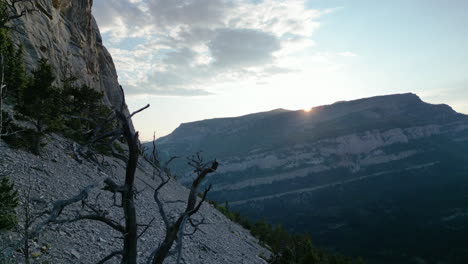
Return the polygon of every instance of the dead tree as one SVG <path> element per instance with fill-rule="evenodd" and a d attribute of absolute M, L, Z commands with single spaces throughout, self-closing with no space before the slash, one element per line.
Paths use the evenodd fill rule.
<path fill-rule="evenodd" d="M 92 141 L 100 139 L 107 139 L 116 140 L 123 136 L 128 147 L 128 152 L 125 158 L 126 164 L 125 178 L 122 183 L 116 182 L 110 178 L 105 179 L 103 190 L 111 193 L 114 201 L 113 205 L 122 209 L 124 219 L 114 219 L 109 216 L 109 212 L 99 205 L 99 193 L 92 202 L 89 197 L 92 190 L 96 189 L 98 185 L 90 185 L 83 189 L 75 196 L 71 198 L 54 202 L 48 209 L 43 211 L 38 217 L 34 217 L 35 223 L 29 224 L 27 238 L 35 238 L 51 224 L 63 224 L 86 220 L 96 221 L 106 225 L 120 234 L 123 241 L 123 248 L 115 250 L 96 263 L 104 263 L 117 256 L 122 256 L 121 264 L 136 264 L 138 240 L 150 227 L 154 219 L 148 224 L 143 225 L 137 222 L 135 203 L 136 189 L 134 185 L 136 178 L 135 174 L 138 164 L 139 155 L 141 154 L 138 132 L 133 132 L 130 123 L 131 117 L 149 107 L 148 105 L 129 115 L 125 115 L 124 110 L 125 101 L 123 100 L 119 110 L 115 110 L 113 116 L 119 123 L 119 127 L 112 131 L 104 133 L 95 132 Z M 205 163 L 199 154 L 189 160 L 189 165 L 193 167 L 196 177 L 191 186 L 185 209 L 172 223 L 168 217 L 164 207 L 164 203 L 159 197 L 159 192 L 170 181 L 170 173 L 167 168 L 172 159 L 161 168 L 157 162 L 152 163 L 157 170 L 162 182 L 154 190 L 153 196 L 165 225 L 166 231 L 163 242 L 152 253 L 148 261 L 149 263 L 160 264 L 171 254 L 177 254 L 177 263 L 182 262 L 182 246 L 183 238 L 196 232 L 203 221 L 196 221 L 190 217 L 199 211 L 211 187 L 205 189 L 199 201 L 197 201 L 198 189 L 207 175 L 216 171 L 218 164 L 216 160 Z M 72 215 L 64 213 L 68 207 L 79 203 L 82 207 Z M 11 248 L 11 252 L 27 244 L 27 239 L 22 239 L 16 246 Z M 184 233 L 188 222 L 194 229 L 191 234 Z M 170 251 L 176 242 L 175 253 Z M 138 227 L 145 227 L 138 234 Z M 116 203 L 119 196 L 121 203 Z"/>
<path fill-rule="evenodd" d="M 167 257 L 172 254 L 170 251 L 174 244 L 174 242 L 177 242 L 176 251 L 173 253 L 177 254 L 177 263 L 180 263 L 182 259 L 182 242 L 185 235 L 185 226 L 188 221 L 194 228 L 194 232 L 191 235 L 198 230 L 199 225 L 203 224 L 203 220 L 198 222 L 191 219 L 191 216 L 198 212 L 206 198 L 207 195 L 211 188 L 211 185 L 205 189 L 201 197 L 201 200 L 197 202 L 197 198 L 199 186 L 208 174 L 215 172 L 218 166 L 218 162 L 215 160 L 211 162 L 205 163 L 199 153 L 194 157 L 189 160 L 189 165 L 193 167 L 196 174 L 196 178 L 192 183 L 185 210 L 180 214 L 174 222 L 170 221 L 166 213 L 164 206 L 164 202 L 160 199 L 159 194 L 160 190 L 169 182 L 171 178 L 168 174 L 167 164 L 171 162 L 175 157 L 170 159 L 163 168 L 158 170 L 158 174 L 162 182 L 154 190 L 153 198 L 157 204 L 159 212 L 163 220 L 166 231 L 163 242 L 154 250 L 148 259 L 148 263 L 157 264 L 162 264 Z M 157 160 L 155 149 L 154 144 L 152 158 L 153 161 Z"/>
<path fill-rule="evenodd" d="M 134 199 L 136 192 L 134 184 L 135 180 L 135 174 L 140 153 L 140 143 L 138 137 L 138 132 L 133 132 L 130 121 L 132 116 L 140 112 L 149 107 L 148 105 L 129 115 L 124 114 L 125 99 L 122 99 L 122 104 L 119 110 L 115 110 L 115 118 L 119 121 L 120 127 L 113 133 L 109 134 L 109 137 L 117 133 L 125 139 L 128 147 L 128 156 L 126 159 L 126 166 L 125 179 L 121 185 L 110 178 L 104 179 L 104 186 L 102 190 L 112 193 L 114 200 L 114 206 L 121 208 L 124 216 L 123 220 L 110 218 L 107 211 L 100 207 L 98 201 L 99 195 L 95 198 L 96 202 L 89 202 L 89 193 L 98 186 L 92 185 L 88 186 L 79 192 L 79 194 L 69 199 L 56 201 L 52 204 L 51 208 L 43 212 L 41 218 L 41 222 L 36 224 L 28 232 L 28 237 L 32 238 L 38 236 L 49 224 L 62 224 L 85 220 L 97 221 L 101 223 L 105 224 L 122 235 L 123 244 L 123 248 L 112 252 L 97 263 L 104 263 L 114 257 L 118 256 L 122 256 L 122 264 L 137 264 L 137 243 L 138 237 L 142 235 L 138 233 L 138 227 L 147 225 L 139 225 L 137 221 Z M 63 211 L 69 206 L 80 202 L 83 208 L 72 217 L 64 216 Z M 13 250 L 27 243 L 23 239 Z M 120 195 L 121 199 L 119 204 L 115 203 L 116 195 Z"/>
<path fill-rule="evenodd" d="M 87 199 L 90 191 L 96 187 L 95 185 L 90 185 L 85 188 L 79 192 L 79 194 L 69 199 L 63 200 L 59 200 L 53 203 L 50 209 L 47 209 L 33 216 L 28 212 L 26 218 L 27 223 L 25 226 L 24 234 L 22 239 L 13 245 L 6 248 L 0 249 L 0 252 L 4 252 L 4 256 L 11 256 L 13 252 L 19 250 L 23 247 L 26 251 L 29 247 L 28 240 L 38 237 L 42 233 L 43 233 L 50 224 L 54 224 L 64 222 L 58 219 L 64 209 L 68 206 L 82 201 Z M 26 259 L 30 257 L 26 255 Z"/>
<path fill-rule="evenodd" d="M 44 215 L 44 211 L 39 209 L 33 210 L 33 206 L 38 208 L 38 205 L 44 205 L 44 201 L 38 198 L 34 198 L 31 196 L 31 192 L 33 184 L 38 184 L 32 182 L 31 175 L 29 177 L 29 185 L 23 196 L 24 197 L 23 202 L 23 224 L 19 231 L 19 232 L 23 238 L 23 246 L 20 251 L 23 255 L 25 264 L 31 264 L 31 246 L 29 241 L 33 238 L 30 233 L 35 223 L 39 219 Z"/>
<path fill-rule="evenodd" d="M 123 235 L 123 249 L 115 251 L 101 261 L 105 261 L 121 254 L 123 264 L 137 264 L 137 258 L 138 223 L 137 223 L 134 199 L 135 195 L 135 189 L 134 185 L 135 179 L 135 174 L 140 153 L 140 143 L 138 137 L 138 132 L 133 132 L 130 123 L 131 117 L 149 107 L 149 104 L 128 116 L 124 115 L 124 109 L 125 101 L 123 97 L 121 107 L 119 111 L 115 111 L 115 115 L 119 122 L 121 127 L 121 134 L 126 140 L 128 148 L 128 158 L 126 164 L 126 170 L 124 184 L 118 184 L 108 177 L 104 182 L 106 186 L 102 189 L 115 194 L 120 194 L 121 198 L 121 202 L 120 207 L 122 208 L 124 216 L 124 225 L 119 224 L 118 221 L 110 219 L 100 210 L 92 205 L 84 203 L 85 205 L 92 210 L 94 214 L 79 217 L 71 220 L 75 221 L 85 219 L 100 221 L 106 224 Z M 114 137 L 116 132 L 108 135 Z"/>
<path fill-rule="evenodd" d="M 113 156 L 125 162 L 127 161 L 127 157 L 115 150 L 114 144 L 118 139 L 122 137 L 123 132 L 121 127 L 118 127 L 110 131 L 106 131 L 106 127 L 112 126 L 112 123 L 117 119 L 116 114 L 113 110 L 104 117 L 99 117 L 91 118 L 79 116 L 69 115 L 64 115 L 66 118 L 83 120 L 89 123 L 93 126 L 93 129 L 89 131 L 84 131 L 83 134 L 89 136 L 89 140 L 85 143 L 81 145 L 76 144 L 74 147 L 74 151 L 77 155 L 76 158 L 79 159 L 79 156 L 90 158 L 94 162 L 100 165 L 97 157 L 98 153 L 92 149 L 97 144 L 104 144 L 110 149 Z"/>

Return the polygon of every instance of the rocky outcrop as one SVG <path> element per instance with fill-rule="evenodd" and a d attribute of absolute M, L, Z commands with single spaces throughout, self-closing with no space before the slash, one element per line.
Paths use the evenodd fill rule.
<path fill-rule="evenodd" d="M 16 43 L 24 46 L 25 52 L 25 63 L 28 70 L 32 70 L 40 58 L 47 58 L 55 70 L 58 83 L 68 77 L 73 76 L 77 78 L 79 84 L 85 84 L 99 91 L 104 92 L 106 103 L 110 106 L 120 107 L 122 100 L 122 93 L 119 86 L 116 70 L 112 58 L 107 50 L 103 45 L 99 30 L 95 20 L 91 13 L 93 0 L 38 0 L 33 2 L 36 11 L 14 21 L 17 30 L 12 32 L 12 36 Z"/>

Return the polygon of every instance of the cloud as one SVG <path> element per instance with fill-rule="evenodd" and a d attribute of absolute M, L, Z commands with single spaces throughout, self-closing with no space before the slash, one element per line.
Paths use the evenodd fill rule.
<path fill-rule="evenodd" d="M 201 27 L 213 27 L 217 25 L 221 25 L 226 12 L 230 5 L 226 2 L 221 0 L 158 0 L 156 1 L 148 1 L 148 8 L 154 23 L 158 26 L 163 28 L 172 27 L 176 27 L 181 25 Z"/>
<path fill-rule="evenodd" d="M 213 95 L 213 93 L 206 91 L 202 89 L 197 89 L 189 88 L 191 89 L 177 87 L 175 88 L 163 88 L 159 86 L 152 84 L 147 84 L 143 89 L 139 87 L 133 87 L 129 86 L 126 91 L 128 95 L 147 95 L 170 96 L 181 96 L 185 97 L 206 96 Z"/>
<path fill-rule="evenodd" d="M 231 82 L 238 78 L 254 78 L 259 83 L 270 76 L 297 71 L 297 67 L 290 69 L 280 64 L 285 58 L 313 47 L 314 43 L 312 39 L 313 34 L 320 26 L 318 19 L 329 12 L 305 8 L 305 0 L 264 0 L 260 1 L 246 0 L 95 0 L 94 13 L 102 32 L 105 42 L 114 58 L 119 74 L 120 82 L 135 94 L 140 93 L 162 95 L 188 96 L 213 94 L 209 87 L 225 82 Z"/>
<path fill-rule="evenodd" d="M 188 65 L 193 61 L 197 54 L 194 50 L 193 50 L 189 48 L 185 47 L 178 50 L 172 51 L 166 54 L 166 57 L 162 60 L 164 64 L 171 65 Z"/>
<path fill-rule="evenodd" d="M 127 0 L 98 0 L 94 1 L 93 12 L 97 20 L 102 33 L 106 33 L 110 32 L 113 38 L 118 39 L 122 39 L 130 36 L 136 33 L 138 28 L 140 28 L 147 23 L 148 16 L 140 7 L 140 3 Z"/>
<path fill-rule="evenodd" d="M 250 29 L 234 29 L 224 28 L 219 30 L 218 30 L 214 38 L 209 42 L 208 46 L 214 59 L 214 65 L 220 67 L 251 66 L 261 64 L 273 62 L 273 52 L 280 50 L 280 41 L 273 35 L 269 33 Z"/>
<path fill-rule="evenodd" d="M 338 53 L 339 56 L 348 57 L 355 57 L 359 56 L 357 54 L 352 52 L 346 51 L 347 52 L 342 52 Z"/>

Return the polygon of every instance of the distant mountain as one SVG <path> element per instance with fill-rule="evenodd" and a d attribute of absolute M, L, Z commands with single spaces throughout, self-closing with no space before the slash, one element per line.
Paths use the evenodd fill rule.
<path fill-rule="evenodd" d="M 228 201 L 231 207 L 254 219 L 266 218 L 270 223 L 279 223 L 294 232 L 310 232 L 317 244 L 347 254 L 364 256 L 370 263 L 468 263 L 468 116 L 457 113 L 446 105 L 434 105 L 423 102 L 415 94 L 397 94 L 336 103 L 313 108 L 310 112 L 300 111 L 276 110 L 233 118 L 221 118 L 183 124 L 172 133 L 156 141 L 159 152 L 165 156 L 192 154 L 202 149 L 207 158 L 217 158 L 220 162 L 219 172 L 207 180 L 214 187 L 210 198 L 221 202 Z M 182 183 L 190 182 L 189 171 L 183 161 L 175 165 Z"/>

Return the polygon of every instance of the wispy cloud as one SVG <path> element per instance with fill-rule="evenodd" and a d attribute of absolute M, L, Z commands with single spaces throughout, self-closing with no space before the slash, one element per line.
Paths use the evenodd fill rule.
<path fill-rule="evenodd" d="M 346 51 L 347 52 L 342 52 L 338 53 L 339 56 L 348 57 L 355 57 L 359 56 L 357 54 L 352 52 Z"/>
<path fill-rule="evenodd" d="M 262 78 L 273 75 L 284 74 L 301 69 L 282 66 L 282 59 L 313 47 L 314 43 L 312 39 L 314 33 L 320 26 L 319 18 L 333 10 L 317 10 L 305 8 L 305 0 L 265 0 L 261 1 L 243 0 L 95 0 L 94 13 L 119 70 L 120 80 L 131 94 L 149 94 L 183 96 L 208 95 L 216 92 L 209 89 L 214 84 L 248 76 L 262 83 Z M 356 56 L 350 52 L 342 52 L 341 56 Z"/>

